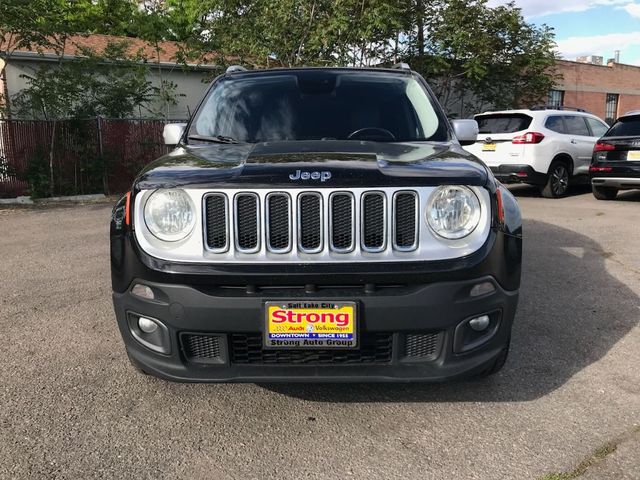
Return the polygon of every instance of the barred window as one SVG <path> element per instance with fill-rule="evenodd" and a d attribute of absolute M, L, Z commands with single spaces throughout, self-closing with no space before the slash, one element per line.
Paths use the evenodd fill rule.
<path fill-rule="evenodd" d="M 564 104 L 564 91 L 560 90 L 551 90 L 548 95 L 548 99 L 547 104 L 551 107 L 562 107 Z"/>
<path fill-rule="evenodd" d="M 617 117 L 619 95 L 617 94 L 608 93 L 606 96 L 605 111 L 605 120 L 610 126 L 614 123 Z"/>

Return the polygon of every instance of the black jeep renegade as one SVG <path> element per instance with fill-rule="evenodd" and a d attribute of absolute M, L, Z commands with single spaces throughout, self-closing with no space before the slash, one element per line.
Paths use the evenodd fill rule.
<path fill-rule="evenodd" d="M 473 120 L 448 121 L 426 82 L 404 64 L 392 69 L 311 68 L 253 71 L 234 66 L 213 82 L 189 123 L 166 126 L 164 140 L 178 148 L 146 167 L 113 211 L 110 234 L 113 296 L 118 324 L 131 362 L 144 372 L 174 381 L 439 381 L 458 377 L 487 375 L 498 371 L 506 360 L 519 292 L 522 248 L 521 219 L 517 202 L 482 163 L 459 146 L 475 141 L 477 126 Z"/>

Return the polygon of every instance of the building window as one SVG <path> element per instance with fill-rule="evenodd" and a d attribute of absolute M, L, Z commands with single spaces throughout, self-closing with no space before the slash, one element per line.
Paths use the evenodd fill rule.
<path fill-rule="evenodd" d="M 605 120 L 610 126 L 614 123 L 617 117 L 618 106 L 619 96 L 618 94 L 613 94 L 609 93 L 606 95 L 605 112 Z"/>
<path fill-rule="evenodd" d="M 551 107 L 562 107 L 564 104 L 564 91 L 560 90 L 551 90 L 548 95 L 547 105 Z"/>

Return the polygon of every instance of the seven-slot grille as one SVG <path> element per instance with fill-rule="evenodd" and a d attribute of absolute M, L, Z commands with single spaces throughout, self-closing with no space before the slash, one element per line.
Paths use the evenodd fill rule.
<path fill-rule="evenodd" d="M 260 252 L 264 241 L 264 249 L 271 253 L 280 254 L 288 253 L 294 248 L 305 254 L 314 254 L 329 250 L 335 253 L 348 253 L 354 251 L 359 242 L 360 250 L 370 253 L 379 253 L 391 249 L 401 252 L 414 251 L 418 245 L 418 223 L 419 213 L 418 196 L 415 191 L 405 190 L 389 193 L 371 190 L 358 194 L 347 191 L 336 191 L 324 196 L 319 192 L 305 191 L 292 195 L 286 192 L 271 192 L 263 196 L 250 192 L 240 192 L 228 195 L 223 192 L 207 193 L 204 198 L 205 237 L 207 249 L 215 253 L 226 252 L 231 244 L 238 253 L 255 253 Z"/>

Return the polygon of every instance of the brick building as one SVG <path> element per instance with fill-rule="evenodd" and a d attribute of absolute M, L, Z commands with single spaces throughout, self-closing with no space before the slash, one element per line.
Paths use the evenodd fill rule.
<path fill-rule="evenodd" d="M 622 64 L 611 61 L 607 65 L 560 60 L 557 63 L 557 73 L 563 77 L 559 80 L 554 90 L 550 92 L 548 101 L 550 105 L 582 108 L 600 117 L 610 124 L 618 116 L 632 110 L 640 110 L 640 67 Z"/>

